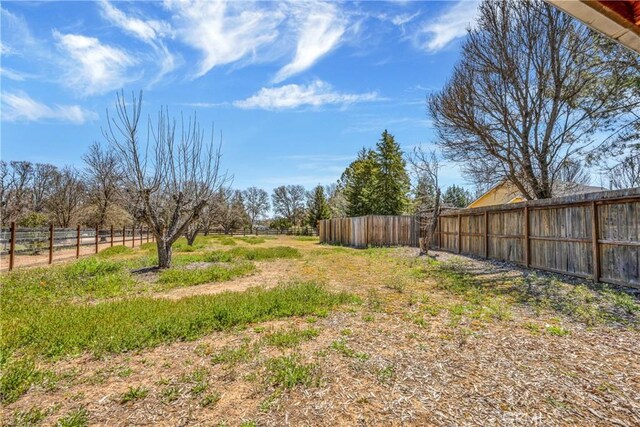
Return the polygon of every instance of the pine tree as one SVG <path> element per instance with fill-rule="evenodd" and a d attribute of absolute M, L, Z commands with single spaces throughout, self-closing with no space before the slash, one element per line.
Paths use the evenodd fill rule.
<path fill-rule="evenodd" d="M 470 192 L 461 187 L 455 185 L 455 184 L 449 187 L 448 187 L 443 196 L 443 203 L 447 206 L 455 207 L 460 208 L 464 208 L 470 204 L 472 200 Z"/>
<path fill-rule="evenodd" d="M 375 155 L 372 150 L 364 148 L 358 154 L 357 159 L 350 164 L 342 175 L 340 181 L 340 186 L 342 187 L 347 204 L 346 212 L 347 216 L 361 216 L 375 213 L 374 196 L 377 165 L 376 164 Z"/>
<path fill-rule="evenodd" d="M 330 210 L 325 195 L 324 186 L 318 185 L 310 194 L 308 210 L 308 222 L 311 227 L 316 227 L 319 220 L 330 218 Z"/>
<path fill-rule="evenodd" d="M 376 172 L 376 178 L 373 184 L 373 205 L 375 213 L 386 215 L 398 215 L 404 213 L 408 206 L 408 196 L 410 181 L 406 169 L 406 163 L 399 145 L 395 141 L 393 136 L 385 130 L 382 134 L 381 140 L 377 143 L 374 158 L 377 165 Z"/>

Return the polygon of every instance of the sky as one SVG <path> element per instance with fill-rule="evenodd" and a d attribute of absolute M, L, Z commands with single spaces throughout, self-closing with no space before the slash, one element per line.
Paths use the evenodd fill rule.
<path fill-rule="evenodd" d="M 113 112 L 117 91 L 143 93 L 143 114 L 153 116 L 165 105 L 174 116 L 196 114 L 204 129 L 214 127 L 216 138 L 222 134 L 222 167 L 234 176 L 233 188 L 256 186 L 269 190 L 279 185 L 300 184 L 309 187 L 334 183 L 362 146 L 373 147 L 386 128 L 407 153 L 420 144 L 429 149 L 435 138 L 427 113 L 425 99 L 445 84 L 459 58 L 461 45 L 478 9 L 476 1 L 400 2 L 223 2 L 167 0 L 163 2 L 1 2 L 0 86 L 1 94 L 1 158 L 82 167 L 82 155 L 94 141 L 102 143 L 107 110 Z M 442 185 L 465 184 L 454 164 L 442 169 Z"/>

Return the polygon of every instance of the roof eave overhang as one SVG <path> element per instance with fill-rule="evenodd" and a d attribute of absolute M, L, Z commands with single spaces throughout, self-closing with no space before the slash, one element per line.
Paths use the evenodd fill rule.
<path fill-rule="evenodd" d="M 598 31 L 615 40 L 630 49 L 640 53 L 640 26 L 633 22 L 628 20 L 600 2 L 596 0 L 545 0 L 550 4 L 578 19 L 594 30 Z"/>

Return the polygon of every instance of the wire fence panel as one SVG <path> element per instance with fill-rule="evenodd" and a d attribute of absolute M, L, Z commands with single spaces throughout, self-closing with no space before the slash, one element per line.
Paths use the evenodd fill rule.
<path fill-rule="evenodd" d="M 0 227 L 0 268 L 11 270 L 13 267 L 38 265 L 90 255 L 112 246 L 124 245 L 130 247 L 136 247 L 155 240 L 151 232 L 145 227 L 122 228 L 112 227 L 99 229 L 79 226 L 75 228 L 19 228 L 13 222 L 12 227 Z M 248 228 L 229 230 L 215 229 L 210 231 L 206 234 L 213 235 L 252 236 L 279 235 L 318 236 L 318 229 L 306 226 L 280 229 L 272 229 L 257 227 L 252 230 Z M 15 236 L 13 243 L 14 248 L 11 252 L 11 240 L 12 230 Z"/>

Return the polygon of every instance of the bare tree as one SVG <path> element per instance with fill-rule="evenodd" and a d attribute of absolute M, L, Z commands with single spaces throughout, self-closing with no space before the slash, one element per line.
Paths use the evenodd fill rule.
<path fill-rule="evenodd" d="M 171 267 L 172 245 L 202 213 L 212 197 L 227 181 L 226 175 L 220 172 L 221 142 L 216 145 L 213 134 L 209 143 L 204 142 L 204 133 L 195 117 L 180 118 L 179 124 L 169 116 L 168 108 L 159 109 L 155 125 L 149 117 L 145 143 L 140 141 L 142 137 L 139 127 L 142 110 L 142 91 L 138 97 L 133 94 L 130 106 L 125 100 L 123 94 L 119 94 L 115 105 L 116 117 L 108 116 L 108 128 L 103 130 L 103 134 L 114 150 L 123 172 L 123 179 L 131 197 L 136 203 L 135 218 L 145 223 L 156 238 L 159 268 Z"/>
<path fill-rule="evenodd" d="M 3 184 L 5 195 L 3 210 L 3 218 L 6 223 L 19 220 L 24 213 L 30 208 L 30 196 L 31 184 L 33 181 L 33 164 L 26 161 L 10 161 L 4 172 L 6 179 L 5 184 Z"/>
<path fill-rule="evenodd" d="M 268 193 L 264 190 L 256 187 L 250 187 L 243 191 L 245 210 L 249 218 L 251 232 L 253 232 L 253 228 L 257 220 L 269 210 L 270 206 Z"/>
<path fill-rule="evenodd" d="M 61 171 L 56 173 L 52 183 L 52 191 L 46 202 L 46 206 L 55 224 L 60 227 L 66 228 L 70 227 L 73 222 L 77 217 L 84 198 L 85 189 L 78 171 L 70 167 L 66 167 Z"/>
<path fill-rule="evenodd" d="M 244 226 L 249 221 L 244 206 L 242 192 L 238 190 L 224 189 L 220 194 L 219 199 L 220 203 L 219 212 L 219 223 L 226 234 L 230 234 L 234 230 Z"/>
<path fill-rule="evenodd" d="M 331 217 L 345 217 L 348 207 L 348 202 L 340 185 L 333 183 L 326 186 L 325 191 L 327 195 L 327 202 L 331 213 Z"/>
<path fill-rule="evenodd" d="M 423 237 L 420 241 L 420 252 L 424 255 L 428 254 L 429 245 L 435 232 L 441 208 L 441 190 L 439 184 L 439 176 L 440 164 L 435 151 L 425 152 L 420 146 L 415 148 L 409 157 L 409 161 L 414 177 L 414 196 L 416 200 L 416 214 L 418 215 L 420 223 L 420 233 Z"/>
<path fill-rule="evenodd" d="M 9 168 L 8 164 L 4 161 L 0 159 L 0 223 L 4 225 L 8 223 L 10 218 L 9 211 L 10 181 Z"/>
<path fill-rule="evenodd" d="M 640 143 L 637 148 L 632 151 L 616 164 L 606 170 L 610 182 L 610 186 L 614 189 L 619 189 L 640 187 Z"/>
<path fill-rule="evenodd" d="M 33 211 L 38 213 L 43 212 L 46 206 L 46 202 L 51 193 L 52 184 L 58 173 L 58 171 L 56 167 L 50 164 L 38 164 L 40 163 L 34 165 L 33 172 L 33 176 L 31 188 L 31 208 Z"/>
<path fill-rule="evenodd" d="M 293 225 L 298 225 L 304 217 L 304 206 L 306 195 L 306 191 L 302 185 L 289 185 L 277 187 L 273 191 L 272 197 L 273 209 L 275 214 L 285 218 L 290 221 Z"/>
<path fill-rule="evenodd" d="M 86 166 L 84 176 L 87 186 L 88 202 L 93 208 L 93 222 L 100 227 L 104 227 L 109 213 L 115 206 L 120 194 L 120 187 L 122 176 L 121 168 L 116 154 L 112 151 L 103 148 L 95 141 L 90 147 L 88 152 L 83 156 L 83 160 Z"/>
<path fill-rule="evenodd" d="M 632 87 L 638 72 L 638 57 L 615 43 L 595 33 L 570 17 L 539 0 L 507 1 L 486 1 L 481 4 L 477 28 L 470 30 L 462 51 L 462 57 L 445 89 L 429 98 L 429 109 L 440 138 L 440 145 L 446 158 L 461 164 L 471 181 L 493 184 L 506 179 L 513 183 L 526 199 L 552 198 L 554 186 L 567 162 L 579 159 L 595 146 L 600 132 L 614 132 L 637 119 L 633 112 L 640 107 L 640 96 Z"/>

